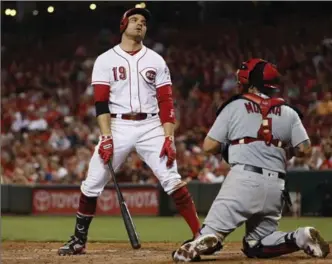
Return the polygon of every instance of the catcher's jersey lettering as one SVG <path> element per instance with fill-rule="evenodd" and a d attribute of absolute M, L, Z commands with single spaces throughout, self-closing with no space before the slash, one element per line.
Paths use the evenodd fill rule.
<path fill-rule="evenodd" d="M 260 110 L 258 105 L 251 102 L 247 102 L 249 103 L 244 103 L 246 110 L 248 114 L 255 113 L 260 113 Z M 274 114 L 275 115 L 281 116 L 281 106 L 275 106 L 277 107 L 273 107 L 270 111 L 270 113 Z"/>
<path fill-rule="evenodd" d="M 208 136 L 220 142 L 225 142 L 240 139 L 247 137 L 257 138 L 257 132 L 260 128 L 262 124 L 262 115 L 255 112 L 254 104 L 247 105 L 248 101 L 243 99 L 239 99 L 230 103 L 221 111 L 209 132 Z M 230 146 L 229 151 L 229 162 L 232 164 L 247 164 L 269 169 L 274 171 L 285 172 L 286 162 L 286 158 L 284 149 L 276 147 L 273 145 L 267 146 L 262 140 L 248 144 L 241 144 Z M 273 138 L 291 144 L 293 147 L 308 139 L 308 136 L 297 113 L 291 108 L 285 105 L 281 105 L 279 110 L 275 106 L 275 112 L 270 112 L 267 117 L 269 121 L 270 119 Z M 248 108 L 251 113 L 248 115 Z M 282 116 L 277 113 L 282 113 Z"/>
<path fill-rule="evenodd" d="M 92 84 L 106 84 L 111 86 L 110 93 L 110 112 L 119 114 L 124 113 L 136 112 L 155 113 L 159 113 L 158 103 L 156 97 L 156 89 L 164 85 L 171 85 L 171 77 L 167 66 L 164 60 L 160 55 L 144 46 L 141 50 L 134 55 L 131 55 L 124 51 L 118 45 L 113 48 L 100 55 L 96 60 L 93 68 L 92 77 Z"/>

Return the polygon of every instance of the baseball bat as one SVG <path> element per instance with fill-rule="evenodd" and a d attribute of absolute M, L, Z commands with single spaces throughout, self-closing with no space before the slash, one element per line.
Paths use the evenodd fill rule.
<path fill-rule="evenodd" d="M 121 212 L 125 226 L 131 245 L 133 249 L 139 249 L 141 246 L 136 230 L 129 211 L 126 203 L 124 199 L 121 191 L 116 179 L 114 171 L 111 162 L 109 162 L 108 165 L 109 168 L 112 176 L 115 188 L 117 193 L 119 205 L 121 210 Z"/>

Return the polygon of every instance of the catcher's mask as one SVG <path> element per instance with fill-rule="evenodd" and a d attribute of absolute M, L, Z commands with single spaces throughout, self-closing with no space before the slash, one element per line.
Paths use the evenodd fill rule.
<path fill-rule="evenodd" d="M 150 11 L 144 8 L 134 8 L 127 10 L 122 17 L 121 21 L 120 22 L 120 31 L 121 35 L 126 29 L 128 24 L 128 18 L 133 15 L 135 14 L 139 14 L 145 17 L 146 21 L 148 22 L 151 17 L 151 15 Z"/>
<path fill-rule="evenodd" d="M 254 58 L 242 63 L 240 69 L 238 69 L 237 74 L 238 81 L 243 87 L 244 92 L 247 92 L 252 85 L 265 94 L 269 94 L 274 93 L 279 91 L 280 87 L 280 74 L 277 69 L 275 65 L 271 63 L 261 59 Z"/>

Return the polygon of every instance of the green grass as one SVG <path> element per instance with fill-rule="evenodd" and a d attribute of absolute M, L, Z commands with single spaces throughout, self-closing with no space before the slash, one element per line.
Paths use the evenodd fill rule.
<path fill-rule="evenodd" d="M 1 236 L 2 240 L 48 241 L 62 241 L 67 240 L 69 236 L 73 233 L 75 218 L 71 217 L 29 216 L 1 216 Z M 182 218 L 178 217 L 134 217 L 134 221 L 138 232 L 142 241 L 170 241 L 179 242 L 191 237 L 191 232 Z M 89 234 L 89 241 L 128 241 L 127 234 L 121 217 L 96 217 L 92 222 Z M 293 230 L 300 226 L 313 226 L 317 227 L 328 241 L 332 241 L 332 218 L 284 218 L 280 224 L 280 230 L 287 231 Z M 230 241 L 241 241 L 244 231 L 243 226 L 230 235 L 227 240 Z"/>

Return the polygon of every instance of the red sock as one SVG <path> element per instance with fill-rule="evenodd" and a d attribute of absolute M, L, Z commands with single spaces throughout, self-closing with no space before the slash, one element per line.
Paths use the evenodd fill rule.
<path fill-rule="evenodd" d="M 78 238 L 82 239 L 82 241 L 86 242 L 89 228 L 91 222 L 93 218 L 96 211 L 96 209 L 97 197 L 88 197 L 81 193 L 78 211 L 76 215 L 75 236 Z"/>
<path fill-rule="evenodd" d="M 88 197 L 81 193 L 79 204 L 78 213 L 79 213 L 86 216 L 94 216 L 94 215 L 96 211 L 97 201 L 97 197 Z"/>
<path fill-rule="evenodd" d="M 196 210 L 195 205 L 189 192 L 186 186 L 182 187 L 170 195 L 174 199 L 175 205 L 178 211 L 186 221 L 190 228 L 194 236 L 199 232 L 200 228 L 200 223 L 197 214 Z"/>

